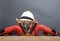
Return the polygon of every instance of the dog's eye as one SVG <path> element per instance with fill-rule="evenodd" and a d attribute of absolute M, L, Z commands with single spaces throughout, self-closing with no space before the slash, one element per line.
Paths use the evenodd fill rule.
<path fill-rule="evenodd" d="M 22 24 L 24 25 L 26 23 L 23 22 Z"/>

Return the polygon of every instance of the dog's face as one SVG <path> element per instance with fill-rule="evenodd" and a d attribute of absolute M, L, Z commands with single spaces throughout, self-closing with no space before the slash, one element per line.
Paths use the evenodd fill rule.
<path fill-rule="evenodd" d="M 20 26 L 21 26 L 25 33 L 26 35 L 26 33 L 30 33 L 32 31 L 30 30 L 34 31 L 31 29 L 33 29 L 36 23 L 35 21 L 24 20 L 20 20 L 16 19 L 16 20 Z"/>
<path fill-rule="evenodd" d="M 20 23 L 22 26 L 23 27 L 27 30 L 33 27 L 31 26 L 34 26 L 35 22 L 31 21 L 20 21 Z"/>

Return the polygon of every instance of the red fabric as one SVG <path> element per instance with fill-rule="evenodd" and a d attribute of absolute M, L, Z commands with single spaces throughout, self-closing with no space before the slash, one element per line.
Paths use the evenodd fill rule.
<path fill-rule="evenodd" d="M 44 32 L 42 33 L 46 35 L 49 34 L 57 34 L 52 32 L 52 31 L 53 30 L 48 27 L 44 25 L 39 24 L 41 25 L 39 25 L 38 23 L 37 25 L 34 30 L 35 31 L 33 31 L 35 36 L 39 34 L 37 33 L 41 30 Z M 7 27 L 6 29 L 5 27 L 5 32 L 6 34 L 10 33 L 15 30 L 18 32 L 18 35 L 22 35 L 23 32 L 20 26 L 18 25 L 14 25 Z M 27 35 L 29 35 L 28 33 Z"/>
<path fill-rule="evenodd" d="M 52 32 L 52 29 L 44 25 L 40 25 L 42 24 L 39 25 L 39 23 L 35 28 L 34 33 L 34 35 L 38 35 L 38 33 L 41 29 L 43 32 L 43 34 L 47 35 L 50 34 L 55 35 L 57 33 Z"/>
<path fill-rule="evenodd" d="M 6 28 L 5 29 L 5 33 L 10 33 L 15 30 L 18 32 L 18 35 L 21 35 L 23 32 L 20 26 L 18 25 L 13 25 L 11 26 L 10 26 Z"/>

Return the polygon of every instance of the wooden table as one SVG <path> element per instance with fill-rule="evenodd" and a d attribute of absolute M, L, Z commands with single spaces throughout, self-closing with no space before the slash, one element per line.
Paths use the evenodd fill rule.
<path fill-rule="evenodd" d="M 60 41 L 60 37 L 56 36 L 0 36 L 0 41 Z"/>

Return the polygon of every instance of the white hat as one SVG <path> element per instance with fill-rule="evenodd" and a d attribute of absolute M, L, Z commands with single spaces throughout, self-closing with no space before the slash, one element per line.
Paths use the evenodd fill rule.
<path fill-rule="evenodd" d="M 27 11 L 23 12 L 23 14 L 21 16 L 20 20 L 31 20 L 29 21 L 34 20 L 34 16 L 33 16 L 32 12 L 28 11 Z"/>

